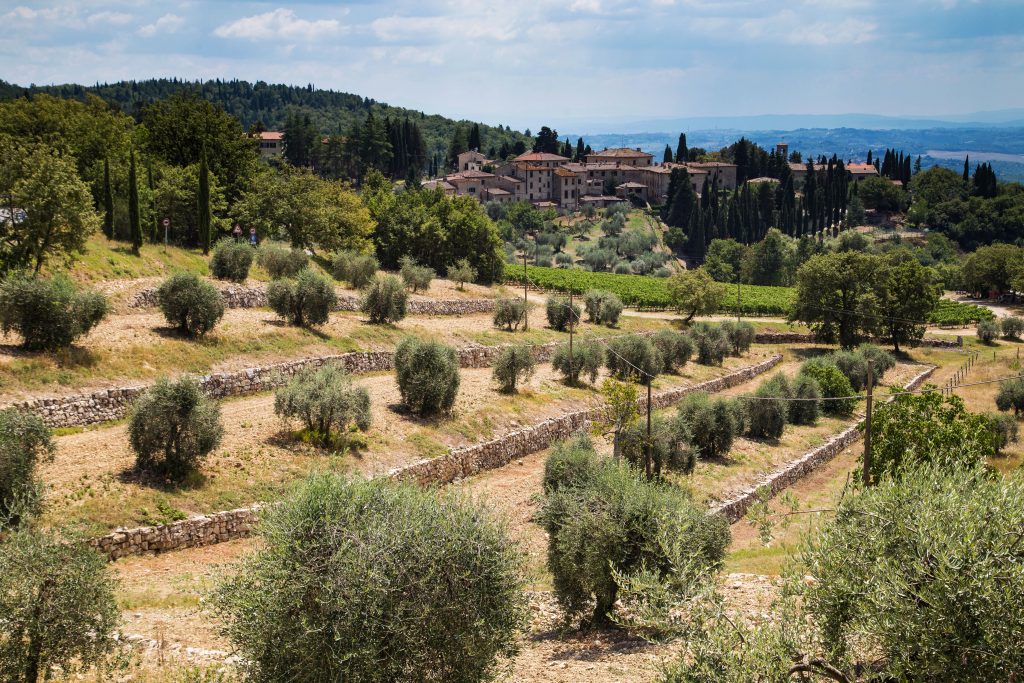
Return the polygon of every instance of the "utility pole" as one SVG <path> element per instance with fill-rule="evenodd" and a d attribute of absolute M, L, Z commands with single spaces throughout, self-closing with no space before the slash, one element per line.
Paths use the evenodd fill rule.
<path fill-rule="evenodd" d="M 653 471 L 652 450 L 652 442 L 651 438 L 652 426 L 652 378 L 650 374 L 647 374 L 647 425 L 646 429 L 647 433 L 646 442 L 646 464 L 646 472 L 648 479 L 652 478 Z"/>
<path fill-rule="evenodd" d="M 738 274 L 737 277 L 737 323 L 741 322 L 741 285 Z"/>
<path fill-rule="evenodd" d="M 569 304 L 568 302 L 570 319 L 569 330 L 569 343 L 568 348 L 569 356 L 570 376 L 574 368 L 573 342 L 574 330 L 576 322 L 573 306 L 573 292 L 571 288 L 569 291 Z"/>
<path fill-rule="evenodd" d="M 871 440 L 872 434 L 873 383 L 873 371 L 872 364 L 868 362 L 868 374 L 866 404 L 866 422 L 863 471 L 863 479 L 866 487 L 871 487 L 872 442 Z"/>
<path fill-rule="evenodd" d="M 524 320 L 524 332 L 528 330 L 528 282 L 527 265 L 528 249 L 524 248 L 523 253 L 524 277 L 524 314 L 523 312 Z"/>

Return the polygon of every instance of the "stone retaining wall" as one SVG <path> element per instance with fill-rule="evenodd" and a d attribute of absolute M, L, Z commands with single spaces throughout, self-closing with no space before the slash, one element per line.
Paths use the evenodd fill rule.
<path fill-rule="evenodd" d="M 407 312 L 412 315 L 461 315 L 490 312 L 494 310 L 494 301 L 490 299 L 408 299 Z M 260 308 L 269 306 L 264 286 L 256 287 L 240 285 L 217 285 L 223 299 L 226 308 Z M 130 302 L 129 306 L 135 308 L 157 307 L 157 287 L 142 289 Z M 340 311 L 359 311 L 359 298 L 347 293 L 338 293 L 337 302 L 333 310 Z"/>
<path fill-rule="evenodd" d="M 755 336 L 755 343 L 761 344 L 806 343 L 816 343 L 814 335 L 807 333 L 785 332 L 758 332 Z M 942 348 L 963 348 L 963 337 L 958 335 L 956 341 L 952 340 L 929 338 L 923 338 L 917 343 L 909 346 L 916 346 Z"/>
<path fill-rule="evenodd" d="M 556 441 L 571 435 L 602 414 L 603 408 L 596 407 L 577 411 L 518 430 L 489 441 L 463 448 L 451 449 L 447 455 L 432 459 L 422 460 L 389 472 L 387 476 L 397 480 L 412 480 L 425 484 L 444 484 L 488 470 L 503 466 L 514 460 L 544 449 Z M 116 530 L 110 534 L 89 540 L 89 544 L 103 552 L 110 560 L 152 552 L 163 552 L 219 543 L 246 537 L 250 535 L 261 505 L 194 517 L 164 525 Z M 696 385 L 673 388 L 652 395 L 654 407 L 660 408 L 673 404 L 688 394 L 701 391 L 712 393 L 740 384 L 766 372 L 780 363 L 783 356 L 776 355 L 755 365 L 744 367 L 720 377 Z M 638 401 L 641 409 L 646 409 L 646 396 Z"/>
<path fill-rule="evenodd" d="M 831 460 L 853 443 L 861 438 L 864 419 L 856 424 L 829 438 L 826 443 L 785 464 L 778 469 L 768 474 L 730 499 L 712 506 L 711 510 L 725 515 L 732 524 L 745 516 L 750 507 L 761 500 L 762 494 L 771 498 Z M 934 371 L 936 367 L 931 367 L 916 376 L 904 386 L 906 390 L 917 389 Z"/>

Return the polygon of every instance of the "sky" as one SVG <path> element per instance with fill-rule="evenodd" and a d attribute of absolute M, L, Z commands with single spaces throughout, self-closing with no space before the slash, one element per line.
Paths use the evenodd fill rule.
<path fill-rule="evenodd" d="M 585 122 L 718 115 L 867 113 L 924 116 L 1024 107 L 1024 0 L 503 0 L 393 0 L 281 2 L 166 0 L 0 0 L 0 79 L 20 84 L 89 83 L 156 77 L 248 79 L 332 88 L 431 113 L 535 129 L 542 123 L 570 129 Z"/>

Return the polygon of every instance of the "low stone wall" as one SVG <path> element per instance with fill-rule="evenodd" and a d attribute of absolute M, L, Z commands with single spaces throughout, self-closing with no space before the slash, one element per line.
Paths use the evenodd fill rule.
<path fill-rule="evenodd" d="M 444 456 L 420 461 L 390 471 L 387 476 L 399 480 L 412 480 L 425 484 L 443 484 L 506 465 L 511 461 L 541 450 L 585 427 L 587 423 L 601 415 L 603 407 L 595 407 L 566 414 L 504 435 L 492 440 L 464 448 L 452 449 Z M 89 544 L 104 553 L 110 560 L 152 552 L 163 552 L 219 543 L 246 537 L 250 535 L 262 505 L 194 517 L 164 525 L 117 530 L 109 534 L 89 540 Z M 716 392 L 747 381 L 775 367 L 783 359 L 780 354 L 756 364 L 739 369 L 721 377 L 691 386 L 668 389 L 651 396 L 657 408 L 668 406 L 693 392 Z M 638 402 L 642 409 L 646 409 L 646 396 Z"/>
<path fill-rule="evenodd" d="M 755 336 L 755 343 L 762 344 L 782 344 L 791 343 L 795 344 L 810 343 L 816 343 L 814 335 L 806 333 L 786 332 L 758 332 Z M 963 337 L 958 335 L 957 340 L 952 340 L 929 338 L 923 338 L 917 343 L 909 346 L 933 347 L 938 348 L 963 348 Z"/>
<path fill-rule="evenodd" d="M 407 304 L 407 312 L 412 315 L 463 315 L 490 312 L 494 310 L 494 301 L 490 299 L 410 299 Z M 217 285 L 226 308 L 260 308 L 269 306 L 264 286 L 256 287 L 240 285 Z M 146 308 L 158 306 L 157 289 L 154 287 L 141 290 L 130 302 L 129 306 L 135 308 Z M 347 293 L 339 293 L 333 311 L 356 311 L 360 309 L 359 298 Z"/>
<path fill-rule="evenodd" d="M 856 424 L 829 438 L 826 443 L 785 464 L 778 469 L 766 475 L 753 484 L 727 500 L 712 506 L 711 510 L 726 516 L 730 523 L 734 523 L 744 516 L 752 505 L 760 501 L 763 495 L 771 498 L 828 462 L 862 437 L 863 419 Z M 931 367 L 913 378 L 904 388 L 909 391 L 918 388 L 936 369 Z"/>

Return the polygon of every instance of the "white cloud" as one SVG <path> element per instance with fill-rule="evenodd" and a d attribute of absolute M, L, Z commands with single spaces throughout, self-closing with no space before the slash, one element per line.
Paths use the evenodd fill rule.
<path fill-rule="evenodd" d="M 39 19 L 46 21 L 50 21 L 59 19 L 74 13 L 73 8 L 44 8 L 36 9 L 24 6 L 18 6 L 2 16 L 2 20 L 11 20 L 32 21 Z"/>
<path fill-rule="evenodd" d="M 90 25 L 107 25 L 120 26 L 129 23 L 133 20 L 133 16 L 130 14 L 112 11 L 103 11 L 89 15 L 85 21 Z"/>
<path fill-rule="evenodd" d="M 151 37 L 158 34 L 173 33 L 186 23 L 183 17 L 170 13 L 162 16 L 153 23 L 141 27 L 138 32 L 142 37 Z"/>
<path fill-rule="evenodd" d="M 213 30 L 216 36 L 224 38 L 238 38 L 254 40 L 268 40 L 277 39 L 313 41 L 326 36 L 340 33 L 345 30 L 341 23 L 333 19 L 306 20 L 298 18 L 291 9 L 278 8 L 270 12 L 246 17 L 222 25 Z"/>
<path fill-rule="evenodd" d="M 370 27 L 379 39 L 390 42 L 429 40 L 448 41 L 464 41 L 484 40 L 507 41 L 517 38 L 518 32 L 514 21 L 502 21 L 493 15 L 472 17 L 460 16 L 400 16 L 395 15 L 374 20 Z"/>

